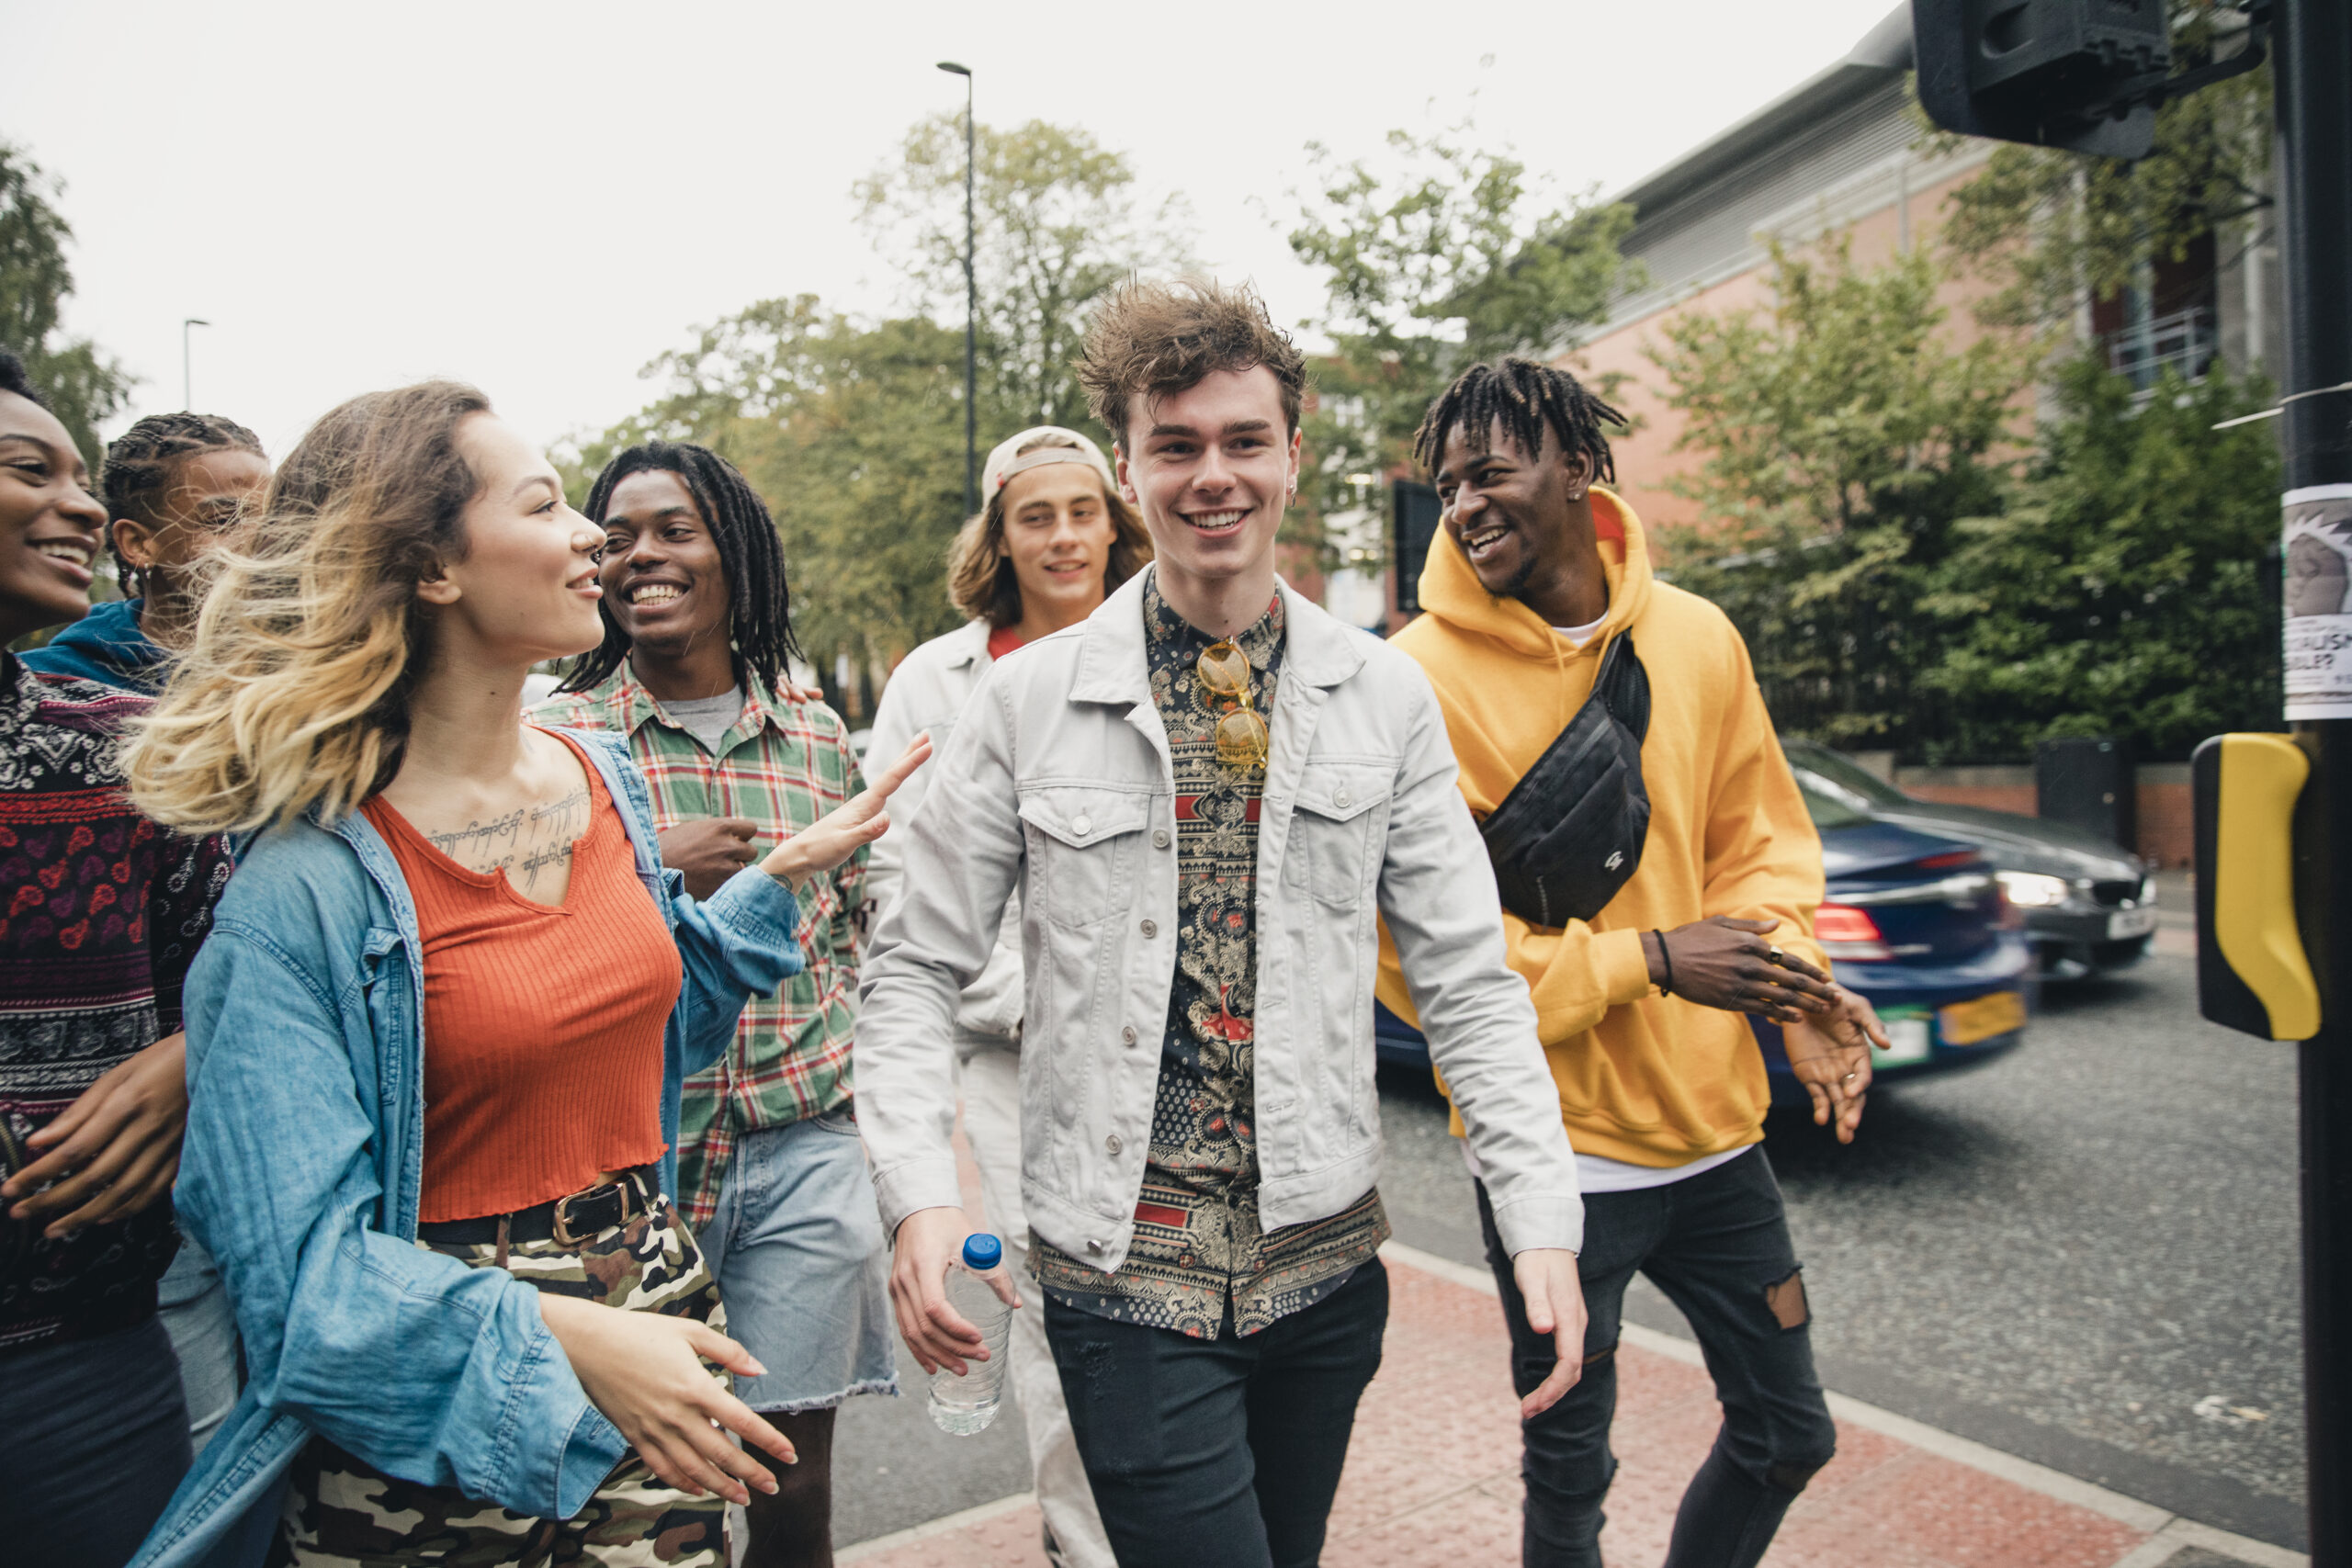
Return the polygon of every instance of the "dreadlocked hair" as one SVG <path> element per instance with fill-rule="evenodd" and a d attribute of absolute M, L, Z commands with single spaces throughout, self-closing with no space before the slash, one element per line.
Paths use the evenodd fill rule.
<path fill-rule="evenodd" d="M 739 470 L 718 454 L 698 445 L 657 440 L 628 447 L 615 457 L 595 478 L 584 514 L 600 526 L 605 520 L 615 489 L 623 479 L 642 471 L 674 473 L 686 485 L 713 536 L 728 581 L 734 673 L 740 685 L 749 672 L 772 693 L 789 660 L 801 656 L 789 619 L 789 592 L 780 541 L 769 508 Z M 600 684 L 624 665 L 632 644 L 605 601 L 598 604 L 605 633 L 601 646 L 579 657 L 559 689 L 563 692 L 585 692 Z"/>
<path fill-rule="evenodd" d="M 1552 430 L 1564 457 L 1584 456 L 1595 479 L 1614 483 L 1613 457 L 1602 424 L 1629 428 L 1627 417 L 1594 395 L 1568 372 L 1514 355 L 1493 365 L 1479 363 L 1462 373 L 1430 408 L 1413 436 L 1413 456 L 1425 471 L 1435 473 L 1449 434 L 1458 425 L 1476 452 L 1489 451 L 1495 423 L 1531 457 L 1541 451 L 1544 428 Z"/>
<path fill-rule="evenodd" d="M 0 392 L 19 396 L 43 408 L 48 408 L 47 400 L 32 383 L 24 362 L 15 351 L 0 344 Z"/>
<path fill-rule="evenodd" d="M 153 526 L 163 522 L 158 507 L 182 459 L 207 451 L 231 449 L 264 453 L 259 440 L 251 431 L 223 416 L 175 412 L 142 417 L 107 447 L 100 485 L 109 518 L 129 518 Z M 143 574 L 124 557 L 109 528 L 107 542 L 125 598 L 141 597 L 144 591 Z"/>

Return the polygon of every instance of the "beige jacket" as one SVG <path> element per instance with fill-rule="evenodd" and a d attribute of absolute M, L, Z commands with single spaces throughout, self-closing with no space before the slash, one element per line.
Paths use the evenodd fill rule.
<path fill-rule="evenodd" d="M 967 702 L 994 661 L 987 648 L 991 627 L 976 619 L 909 652 L 892 673 L 876 714 L 865 757 L 868 771 L 888 763 L 920 733 L 929 732 L 937 756 L 944 751 Z M 967 1044 L 1019 1049 L 1023 988 L 1017 893 L 1009 903 L 994 951 L 979 975 L 962 992 L 955 1021 Z M 888 808 L 895 828 L 872 846 L 865 874 L 867 896 L 877 917 L 868 931 L 878 930 L 900 886 L 910 826 L 925 799 L 937 766 L 935 760 L 916 772 L 896 793 Z"/>

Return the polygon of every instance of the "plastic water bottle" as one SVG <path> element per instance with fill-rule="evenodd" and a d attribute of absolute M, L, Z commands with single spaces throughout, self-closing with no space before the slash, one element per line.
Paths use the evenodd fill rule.
<path fill-rule="evenodd" d="M 998 1413 L 1005 1371 L 1012 1306 L 999 1298 L 989 1280 L 1002 1261 L 1002 1244 L 994 1234 L 979 1233 L 967 1237 L 959 1264 L 949 1269 L 945 1290 L 950 1305 L 980 1331 L 989 1359 L 966 1359 L 970 1371 L 960 1377 L 944 1367 L 932 1377 L 929 1412 L 939 1428 L 953 1435 L 975 1435 L 989 1427 Z"/>

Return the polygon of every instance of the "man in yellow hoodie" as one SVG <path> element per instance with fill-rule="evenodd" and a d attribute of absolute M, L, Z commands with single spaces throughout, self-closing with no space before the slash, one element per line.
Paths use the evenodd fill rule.
<path fill-rule="evenodd" d="M 1437 691 L 1473 814 L 1487 820 L 1585 705 L 1611 645 L 1628 637 L 1649 682 L 1649 716 L 1638 754 L 1651 814 L 1634 873 L 1590 919 L 1542 925 L 1503 909 L 1510 965 L 1529 982 L 1586 1197 L 1587 1226 L 1578 1268 L 1589 1314 L 1583 1379 L 1556 1406 L 1525 1422 L 1523 1562 L 1599 1568 L 1601 1505 L 1616 1466 L 1608 1443 L 1623 1290 L 1640 1270 L 1680 1306 L 1703 1346 L 1725 1415 L 1714 1449 L 1683 1496 L 1668 1568 L 1746 1568 L 1761 1558 L 1790 1503 L 1834 1451 L 1835 1431 L 1812 1363 L 1805 1298 L 1781 1196 L 1759 1141 L 1770 1091 L 1747 1012 L 1775 1020 L 1821 1121 L 1849 1141 L 1870 1081 L 1870 1040 L 1885 1040 L 1867 1003 L 1832 982 L 1810 926 L 1824 888 L 1820 845 L 1774 736 L 1743 641 L 1720 609 L 1654 578 L 1633 508 L 1595 480 L 1615 477 L 1602 425 L 1623 421 L 1565 372 L 1525 360 L 1474 367 L 1432 407 L 1415 441 L 1445 512 L 1419 587 L 1423 614 L 1393 640 L 1424 667 Z M 1527 1330 L 1506 1258 L 1496 1269 L 1512 1333 L 1514 1379 L 1524 1392 L 1552 1369 L 1554 1343 Z M 1380 999 L 1408 1021 L 1415 1016 L 1391 952 L 1384 946 Z M 1483 1183 L 1477 1196 L 1491 1257 L 1496 1246 Z"/>

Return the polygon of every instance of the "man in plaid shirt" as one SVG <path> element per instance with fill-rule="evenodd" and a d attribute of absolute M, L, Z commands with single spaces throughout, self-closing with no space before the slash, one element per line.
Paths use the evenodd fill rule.
<path fill-rule="evenodd" d="M 850 1056 L 856 1007 L 858 937 L 867 911 L 864 850 L 798 893 L 806 967 L 773 997 L 752 998 L 725 1062 L 687 1082 L 682 1113 L 678 1204 L 707 1254 L 726 1303 L 729 1329 L 768 1370 L 737 1392 L 794 1442 L 800 1462 L 778 1472 L 778 1495 L 752 1494 L 748 1566 L 831 1563 L 830 1459 L 835 1409 L 854 1393 L 897 1392 L 887 1287 L 888 1255 L 854 1120 Z M 839 716 L 781 688 L 792 644 L 780 547 L 766 507 L 730 464 L 698 446 L 655 442 L 621 452 L 594 481 L 586 513 L 607 530 L 601 576 L 606 640 L 574 669 L 560 695 L 532 711 L 538 722 L 624 731 L 649 782 L 664 859 L 697 897 L 864 788 Z"/>

